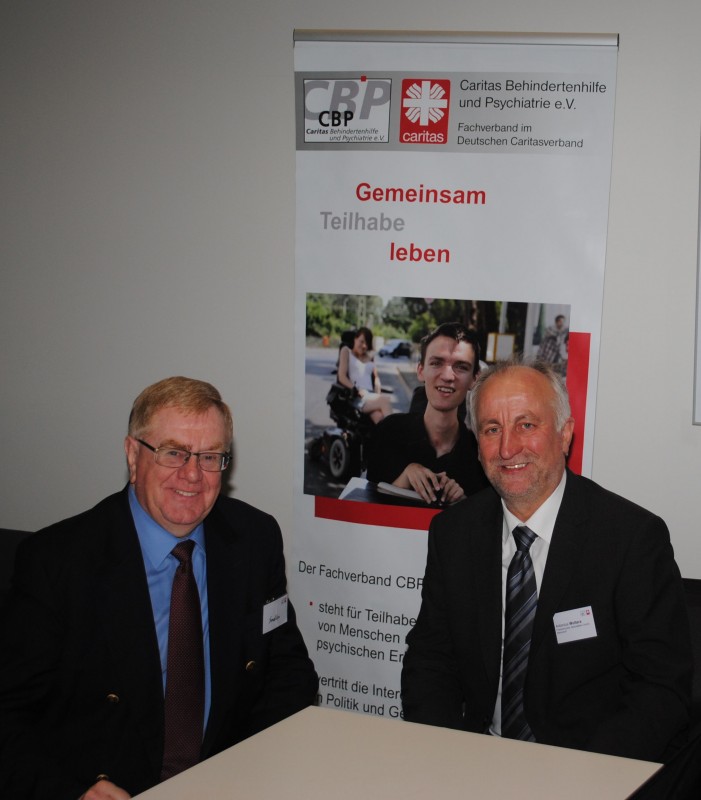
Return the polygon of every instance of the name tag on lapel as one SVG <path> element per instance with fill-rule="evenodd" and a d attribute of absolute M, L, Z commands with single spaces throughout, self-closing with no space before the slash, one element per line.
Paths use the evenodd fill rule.
<path fill-rule="evenodd" d="M 288 595 L 286 594 L 265 604 L 263 608 L 263 618 L 262 633 L 265 634 L 286 623 L 287 621 Z"/>
<path fill-rule="evenodd" d="M 586 606 L 581 608 L 556 613 L 553 617 L 554 626 L 558 644 L 562 644 L 583 639 L 596 637 L 597 635 L 593 612 L 591 606 Z"/>

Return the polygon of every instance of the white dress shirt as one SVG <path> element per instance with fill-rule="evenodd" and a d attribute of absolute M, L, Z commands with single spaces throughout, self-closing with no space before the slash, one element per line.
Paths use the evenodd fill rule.
<path fill-rule="evenodd" d="M 510 512 L 502 499 L 503 514 L 502 543 L 502 652 L 498 693 L 490 733 L 501 736 L 501 707 L 504 634 L 504 616 L 505 610 L 507 574 L 510 562 L 517 550 L 515 539 L 512 533 L 516 526 L 525 525 L 536 534 L 536 538 L 530 548 L 531 559 L 533 563 L 537 588 L 539 593 L 556 520 L 563 497 L 566 481 L 566 471 L 564 471 L 560 482 L 555 490 L 528 520 L 522 521 Z"/>

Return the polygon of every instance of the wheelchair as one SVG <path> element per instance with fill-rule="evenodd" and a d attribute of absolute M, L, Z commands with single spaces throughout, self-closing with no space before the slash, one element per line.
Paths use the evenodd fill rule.
<path fill-rule="evenodd" d="M 365 449 L 374 427 L 372 420 L 358 408 L 356 402 L 358 391 L 354 388 L 348 388 L 335 382 L 328 391 L 326 400 L 331 418 L 336 424 L 323 432 L 321 436 L 314 440 L 310 449 L 310 458 L 314 461 L 321 461 L 332 478 L 340 482 L 347 482 L 351 477 L 360 476 L 365 468 Z"/>

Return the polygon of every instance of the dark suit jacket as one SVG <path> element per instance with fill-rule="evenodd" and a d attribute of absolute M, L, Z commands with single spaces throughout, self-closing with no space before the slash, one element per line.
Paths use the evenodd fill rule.
<path fill-rule="evenodd" d="M 0 628 L 0 796 L 16 800 L 45 798 L 75 800 L 103 773 L 133 795 L 159 782 L 163 742 L 163 693 L 160 661 L 144 565 L 125 491 L 107 498 L 90 511 L 59 523 L 29 538 L 19 549 L 13 586 Z M 280 529 L 272 517 L 240 501 L 219 498 L 205 522 L 211 663 L 212 703 L 201 755 L 204 759 L 312 703 L 318 681 L 295 621 L 294 611 L 290 605 L 288 622 L 270 633 L 262 634 L 263 605 L 287 591 Z"/>
<path fill-rule="evenodd" d="M 584 478 L 568 473 L 563 500 L 556 522 L 538 600 L 524 693 L 525 714 L 538 742 L 650 760 L 662 759 L 671 741 L 687 726 L 691 684 L 691 653 L 683 590 L 666 527 L 661 519 Z M 486 733 L 493 715 L 500 673 L 502 610 L 502 506 L 497 494 L 489 488 L 435 517 L 430 532 L 422 606 L 415 626 L 408 636 L 402 676 L 403 714 L 407 720 Z M 554 629 L 553 614 L 591 605 L 598 636 L 558 645 Z"/>

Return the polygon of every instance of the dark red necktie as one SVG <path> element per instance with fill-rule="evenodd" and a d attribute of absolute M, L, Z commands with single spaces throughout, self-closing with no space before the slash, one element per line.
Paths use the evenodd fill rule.
<path fill-rule="evenodd" d="M 179 562 L 173 581 L 171 598 L 168 642 L 165 702 L 165 728 L 164 751 L 161 780 L 165 780 L 199 762 L 203 733 L 204 711 L 204 661 L 200 598 L 192 568 L 192 553 L 196 542 L 189 540 L 177 545 L 172 552 Z"/>

